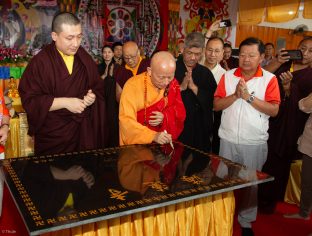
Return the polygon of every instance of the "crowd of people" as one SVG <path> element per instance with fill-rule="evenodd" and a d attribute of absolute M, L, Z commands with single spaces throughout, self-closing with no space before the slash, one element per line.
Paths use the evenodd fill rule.
<path fill-rule="evenodd" d="M 132 144 L 158 143 L 163 144 L 176 140 L 206 152 L 212 152 L 253 169 L 265 172 L 275 177 L 275 181 L 263 185 L 250 187 L 244 189 L 241 203 L 238 209 L 238 220 L 242 228 L 242 235 L 253 235 L 252 224 L 256 219 L 258 202 L 261 210 L 269 213 L 273 212 L 277 201 L 283 199 L 291 163 L 296 158 L 303 158 L 301 204 L 299 213 L 284 216 L 294 218 L 309 219 L 312 205 L 312 188 L 311 184 L 312 162 L 312 114 L 312 81 L 312 37 L 305 38 L 297 45 L 303 56 L 302 60 L 290 60 L 288 55 L 281 49 L 275 56 L 273 43 L 264 44 L 260 39 L 250 37 L 240 43 L 238 58 L 231 56 L 232 47 L 214 33 L 219 30 L 219 21 L 215 21 L 205 34 L 194 32 L 187 35 L 183 42 L 179 42 L 179 51 L 176 58 L 169 52 L 161 51 L 154 54 L 152 58 L 144 58 L 137 43 L 132 41 L 124 43 L 117 42 L 112 45 L 105 45 L 102 50 L 103 62 L 97 66 L 90 56 L 80 45 L 82 38 L 81 24 L 77 17 L 69 13 L 60 13 L 54 17 L 52 24 L 52 42 L 33 58 L 27 67 L 20 82 L 19 90 L 23 106 L 27 114 L 29 126 L 29 134 L 34 137 L 35 155 L 44 155 Z M 2 105 L 0 111 L 2 119 L 0 127 L 0 143 L 6 142 L 9 121 L 7 109 Z M 183 158 L 194 159 L 193 153 L 185 153 Z"/>

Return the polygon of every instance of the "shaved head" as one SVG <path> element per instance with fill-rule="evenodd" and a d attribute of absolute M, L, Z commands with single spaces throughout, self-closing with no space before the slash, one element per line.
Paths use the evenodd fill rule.
<path fill-rule="evenodd" d="M 137 51 L 139 48 L 136 42 L 132 41 L 130 41 L 126 42 L 123 46 L 123 52 L 127 52 L 131 51 L 129 52 Z"/>
<path fill-rule="evenodd" d="M 140 53 L 139 48 L 136 42 L 131 41 L 127 41 L 123 46 L 122 50 L 124 59 L 126 63 L 130 68 L 134 68 L 138 65 L 140 56 Z"/>
<path fill-rule="evenodd" d="M 155 53 L 151 60 L 151 67 L 157 69 L 155 68 L 163 67 L 176 66 L 175 59 L 172 54 L 166 51 L 161 51 L 156 53 Z"/>
<path fill-rule="evenodd" d="M 165 89 L 173 79 L 175 74 L 176 64 L 175 59 L 171 53 L 164 51 L 160 51 L 162 52 L 158 52 L 152 57 L 151 62 L 151 67 L 148 67 L 147 71 L 151 78 L 153 85 L 159 89 Z"/>
<path fill-rule="evenodd" d="M 80 25 L 80 21 L 78 18 L 78 17 L 71 13 L 67 12 L 62 12 L 55 15 L 52 21 L 52 32 L 59 33 L 63 31 L 63 28 L 62 28 L 64 24 L 72 26 Z"/>

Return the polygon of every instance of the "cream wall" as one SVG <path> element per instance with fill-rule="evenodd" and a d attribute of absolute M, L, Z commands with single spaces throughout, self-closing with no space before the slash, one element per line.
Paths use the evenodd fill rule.
<path fill-rule="evenodd" d="M 298 14 L 298 18 L 296 18 L 293 20 L 286 22 L 280 23 L 276 23 L 264 22 L 263 20 L 261 24 L 258 24 L 258 26 L 262 26 L 279 28 L 290 29 L 295 29 L 296 27 L 297 26 L 303 24 L 307 25 L 309 29 L 307 30 L 312 31 L 312 19 L 307 19 L 303 18 L 302 14 L 302 10 L 299 10 Z"/>
<path fill-rule="evenodd" d="M 262 22 L 257 26 L 262 26 L 269 27 L 287 29 L 293 30 L 294 29 L 299 25 L 303 24 L 307 26 L 309 31 L 312 31 L 312 19 L 307 19 L 303 18 L 302 13 L 303 7 L 303 3 L 301 3 L 300 6 L 298 13 L 298 17 L 293 20 L 287 22 L 279 23 L 272 23 L 264 21 L 266 12 L 265 13 Z M 238 4 L 239 0 L 232 0 L 234 1 L 230 1 L 230 8 L 231 10 L 230 17 L 233 24 L 232 31 L 231 39 L 232 45 L 236 45 L 236 24 L 238 20 Z"/>

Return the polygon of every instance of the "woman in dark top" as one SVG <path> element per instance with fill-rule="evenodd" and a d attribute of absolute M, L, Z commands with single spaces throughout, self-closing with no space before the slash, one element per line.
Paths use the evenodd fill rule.
<path fill-rule="evenodd" d="M 110 45 L 106 45 L 102 48 L 102 52 L 103 62 L 98 65 L 98 71 L 101 77 L 104 81 L 104 89 L 107 113 L 107 117 L 108 127 L 111 127 L 109 136 L 108 141 L 108 146 L 110 147 L 119 146 L 119 137 L 118 114 L 118 104 L 116 100 L 116 81 L 114 77 L 116 69 L 119 65 L 114 62 L 113 58 L 114 54 L 112 49 Z"/>
<path fill-rule="evenodd" d="M 113 70 L 112 67 L 114 67 L 112 58 L 113 59 L 114 54 L 112 49 L 111 46 L 107 45 L 104 45 L 103 49 L 102 47 L 102 53 L 103 61 L 102 63 L 98 65 L 98 71 L 102 79 L 106 79 L 105 78 L 108 74 L 109 70 Z"/>

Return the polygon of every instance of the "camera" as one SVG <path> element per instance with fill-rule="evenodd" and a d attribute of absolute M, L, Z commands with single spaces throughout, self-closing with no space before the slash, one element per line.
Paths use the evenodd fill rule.
<path fill-rule="evenodd" d="M 288 56 L 290 56 L 290 59 L 293 60 L 302 60 L 303 58 L 303 56 L 301 50 L 282 50 L 282 52 L 286 52 L 288 53 L 283 55 Z"/>
<path fill-rule="evenodd" d="M 220 28 L 229 27 L 231 26 L 231 22 L 228 18 L 227 20 L 222 20 L 219 25 Z"/>

